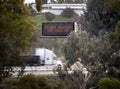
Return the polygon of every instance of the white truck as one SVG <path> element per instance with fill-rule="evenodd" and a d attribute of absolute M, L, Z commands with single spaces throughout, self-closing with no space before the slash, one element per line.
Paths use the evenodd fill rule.
<path fill-rule="evenodd" d="M 36 48 L 35 51 L 35 56 L 39 56 L 40 57 L 40 61 L 42 62 L 39 62 L 45 65 L 61 65 L 62 67 L 62 61 L 58 59 L 58 58 L 54 52 L 55 51 L 44 48 Z"/>

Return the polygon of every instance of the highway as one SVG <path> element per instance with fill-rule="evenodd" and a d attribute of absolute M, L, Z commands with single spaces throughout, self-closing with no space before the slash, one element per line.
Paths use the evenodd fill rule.
<path fill-rule="evenodd" d="M 44 74 L 55 74 L 53 72 L 53 68 L 56 66 L 53 65 L 48 65 L 44 66 L 26 66 L 24 70 L 24 74 L 26 75 L 27 74 L 37 74 L 35 75 Z M 19 67 L 14 67 L 13 69 L 14 73 L 12 74 L 15 76 L 19 74 L 17 73 L 21 70 L 20 69 Z"/>
<path fill-rule="evenodd" d="M 56 65 L 46 65 L 44 66 L 26 66 L 24 70 L 24 75 L 31 74 L 40 75 L 41 74 L 45 75 L 50 74 L 54 74 L 53 69 L 55 66 Z M 20 70 L 20 68 L 18 67 L 14 67 L 13 70 L 14 71 L 13 76 L 17 76 Z M 74 72 L 68 69 L 68 73 L 70 74 Z M 57 73 L 56 71 L 55 75 Z"/>

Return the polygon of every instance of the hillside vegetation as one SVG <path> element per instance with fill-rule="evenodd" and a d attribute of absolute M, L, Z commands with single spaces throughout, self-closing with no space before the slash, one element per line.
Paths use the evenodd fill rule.
<path fill-rule="evenodd" d="M 43 21 L 44 22 L 48 22 L 47 20 L 48 19 L 46 19 L 44 14 L 39 15 L 33 16 L 32 17 L 33 19 L 37 25 L 41 25 Z M 72 18 L 66 18 L 62 16 L 58 15 L 57 15 L 54 17 L 56 18 L 51 21 L 48 21 L 51 22 L 71 22 L 72 20 Z"/>

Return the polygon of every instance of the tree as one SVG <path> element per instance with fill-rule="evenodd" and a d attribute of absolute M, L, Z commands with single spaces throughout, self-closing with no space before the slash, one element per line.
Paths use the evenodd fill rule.
<path fill-rule="evenodd" d="M 75 34 L 73 33 L 71 33 L 71 34 L 64 43 L 63 46 L 63 50 L 65 57 L 66 60 L 69 61 L 70 65 L 74 63 L 79 56 L 78 55 L 77 45 L 79 42 L 79 41 Z"/>
<path fill-rule="evenodd" d="M 53 13 L 47 12 L 46 11 L 45 16 L 48 21 L 52 21 L 55 17 L 55 15 Z"/>
<path fill-rule="evenodd" d="M 105 0 L 105 2 L 106 6 L 110 6 L 111 7 L 118 12 L 120 11 L 120 1 L 118 0 L 115 1 L 111 0 Z M 118 43 L 120 46 L 120 21 L 119 21 L 118 21 L 116 25 L 116 29 L 115 33 L 117 38 Z M 119 20 L 119 17 L 118 19 Z"/>
<path fill-rule="evenodd" d="M 83 63 L 88 64 L 91 62 L 98 62 L 103 63 L 107 62 L 110 58 L 110 56 L 113 52 L 113 51 L 109 42 L 109 38 L 108 35 L 105 36 L 103 41 L 99 40 L 100 39 L 95 36 L 91 37 L 90 38 L 90 34 L 85 31 L 81 31 L 78 35 L 78 37 L 76 33 L 72 33 L 70 36 L 70 37 L 67 38 L 66 42 L 64 42 L 64 45 L 63 50 L 65 54 L 66 59 L 69 61 L 71 62 L 69 63 L 74 63 L 79 56 L 81 58 Z"/>
<path fill-rule="evenodd" d="M 116 30 L 115 35 L 116 33 L 117 42 L 119 45 L 120 47 L 120 21 L 119 21 L 116 26 Z"/>
<path fill-rule="evenodd" d="M 51 84 L 50 86 L 46 78 L 47 77 L 39 76 L 35 76 L 31 74 L 29 74 L 24 76 L 20 79 L 19 84 L 20 84 L 19 87 L 20 85 L 19 89 L 52 89 Z"/>
<path fill-rule="evenodd" d="M 0 78 L 2 78 L 10 76 L 10 72 L 12 72 L 12 66 L 16 65 L 20 65 L 21 64 L 18 59 L 19 54 L 24 51 L 27 51 L 30 45 L 30 42 L 34 32 L 34 25 L 33 21 L 29 18 L 30 13 L 26 8 L 23 2 L 25 0 L 1 0 L 0 3 L 0 30 L 1 28 L 0 35 Z"/>
<path fill-rule="evenodd" d="M 81 58 L 82 62 L 87 69 L 88 69 L 89 73 L 89 75 L 87 81 L 84 82 L 88 84 L 89 84 L 94 81 L 96 87 L 97 82 L 96 84 L 97 81 L 98 83 L 99 78 L 103 77 L 105 71 L 107 70 L 110 63 L 110 61 L 114 61 L 111 59 L 111 55 L 112 55 L 114 51 L 111 46 L 111 44 L 109 40 L 109 34 L 104 35 L 102 42 L 98 37 L 94 36 L 92 36 L 88 33 L 85 31 L 81 31 L 78 33 L 72 33 L 67 39 L 64 43 L 63 50 L 66 59 L 68 62 L 69 67 L 70 65 L 77 61 L 77 58 Z M 85 84 L 84 88 L 86 86 Z M 81 81 L 83 80 L 78 80 Z"/>
<path fill-rule="evenodd" d="M 73 9 L 69 8 L 65 8 L 67 9 L 64 9 L 62 13 L 61 12 L 62 16 L 63 16 L 67 18 L 72 18 L 73 17 L 75 13 Z"/>
<path fill-rule="evenodd" d="M 111 7 L 118 11 L 120 11 L 120 1 L 118 0 L 113 1 L 115 0 L 105 0 L 105 3 L 106 5 Z"/>
<path fill-rule="evenodd" d="M 93 34 L 97 35 L 97 36 L 101 34 L 101 30 L 102 31 L 104 35 L 105 32 L 115 32 L 115 28 L 116 24 L 120 18 L 120 13 L 114 9 L 109 6 L 106 6 L 104 0 L 89 0 L 87 4 L 87 9 L 84 16 L 86 22 L 87 23 L 83 24 L 83 28 L 92 33 Z"/>
<path fill-rule="evenodd" d="M 112 78 L 102 78 L 99 82 L 99 88 L 97 89 L 120 89 L 120 81 L 118 79 Z"/>
<path fill-rule="evenodd" d="M 41 6 L 42 4 L 42 0 L 35 0 L 36 2 L 36 7 L 39 12 L 42 8 Z"/>

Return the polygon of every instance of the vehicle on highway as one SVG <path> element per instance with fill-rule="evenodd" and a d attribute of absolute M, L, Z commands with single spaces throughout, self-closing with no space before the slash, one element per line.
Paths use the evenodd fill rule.
<path fill-rule="evenodd" d="M 61 65 L 62 67 L 62 61 L 58 59 L 57 55 L 55 54 L 53 50 L 51 50 L 44 48 L 36 48 L 35 50 L 35 54 L 33 55 L 29 55 L 21 56 L 21 59 L 24 60 L 28 67 L 29 66 L 38 66 L 51 65 L 55 65 L 56 66 Z"/>

